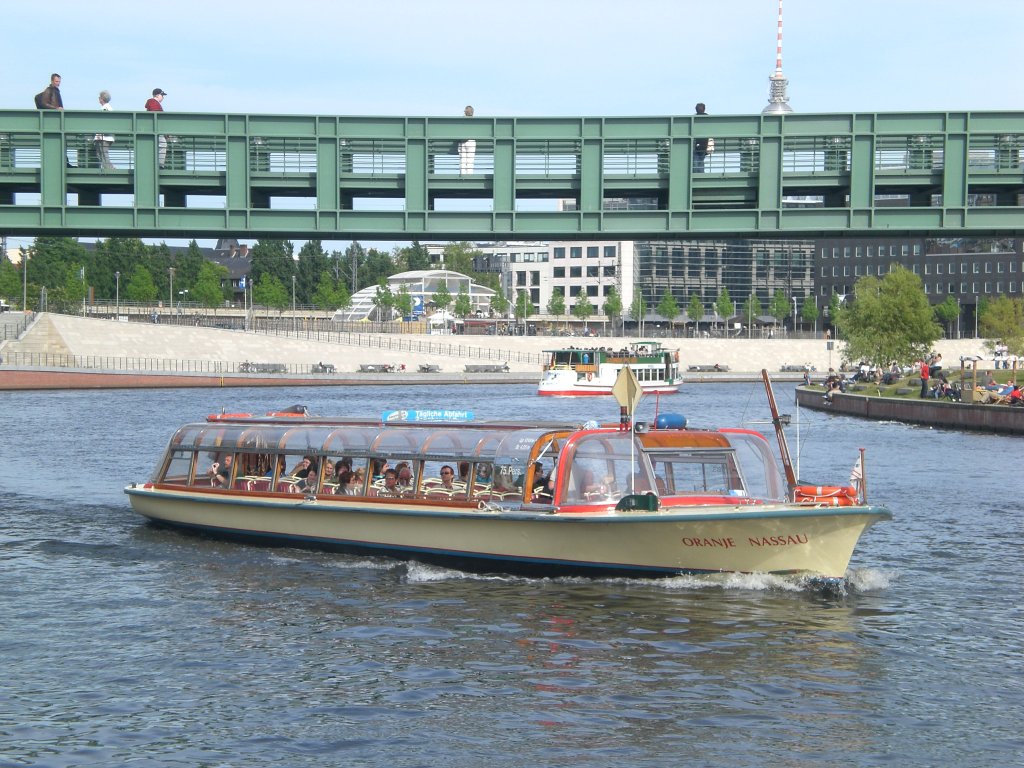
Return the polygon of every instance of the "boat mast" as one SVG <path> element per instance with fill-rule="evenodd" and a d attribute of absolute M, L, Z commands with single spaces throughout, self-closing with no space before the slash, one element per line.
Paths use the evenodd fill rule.
<path fill-rule="evenodd" d="M 787 482 L 791 492 L 797 483 L 791 460 L 787 442 L 768 373 L 766 369 L 762 369 L 761 373 L 765 387 L 772 419 L 779 445 L 782 462 Z"/>

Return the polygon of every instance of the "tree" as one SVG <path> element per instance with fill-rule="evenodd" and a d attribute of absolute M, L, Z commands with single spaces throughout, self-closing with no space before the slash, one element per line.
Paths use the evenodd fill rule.
<path fill-rule="evenodd" d="M 124 290 L 124 295 L 127 300 L 142 303 L 149 303 L 155 301 L 157 297 L 157 288 L 148 269 L 140 264 L 134 268 Z"/>
<path fill-rule="evenodd" d="M 191 297 L 202 306 L 209 307 L 215 307 L 221 305 L 225 299 L 224 282 L 228 277 L 228 271 L 225 267 L 208 262 L 204 262 L 200 268 L 197 278 L 190 292 Z"/>
<path fill-rule="evenodd" d="M 372 248 L 367 251 L 364 259 L 360 265 L 358 272 L 360 288 L 378 285 L 396 272 L 395 265 L 389 253 Z"/>
<path fill-rule="evenodd" d="M 657 306 L 656 311 L 660 316 L 667 320 L 670 326 L 674 323 L 675 318 L 681 313 L 675 298 L 669 289 L 662 296 Z"/>
<path fill-rule="evenodd" d="M 841 306 L 841 301 L 837 293 L 834 290 L 830 295 L 828 304 L 824 311 L 826 323 L 835 327 L 835 320 L 839 314 Z"/>
<path fill-rule="evenodd" d="M 330 260 L 323 248 L 320 240 L 309 240 L 300 248 L 296 265 L 296 299 L 299 304 L 310 304 L 319 282 L 320 275 L 329 267 Z"/>
<path fill-rule="evenodd" d="M 22 283 L 20 271 L 16 266 L 7 259 L 0 255 L 0 297 L 5 297 L 12 300 L 16 298 L 20 304 L 22 293 Z"/>
<path fill-rule="evenodd" d="M 373 304 L 377 309 L 379 321 L 390 321 L 393 316 L 393 308 L 395 304 L 395 297 L 391 290 L 389 285 L 382 279 L 376 288 L 376 292 L 373 298 Z"/>
<path fill-rule="evenodd" d="M 634 288 L 633 300 L 629 312 L 631 316 L 637 324 L 638 328 L 638 334 L 643 336 L 643 325 L 647 310 L 647 305 L 640 288 Z"/>
<path fill-rule="evenodd" d="M 490 310 L 495 316 L 505 318 L 508 314 L 510 303 L 504 294 L 499 289 L 490 300 Z"/>
<path fill-rule="evenodd" d="M 272 274 L 264 272 L 256 283 L 253 292 L 253 303 L 282 310 L 290 306 L 290 294 L 282 282 Z"/>
<path fill-rule="evenodd" d="M 951 337 L 951 331 L 950 324 L 958 319 L 960 315 L 960 306 L 957 300 L 951 296 L 947 296 L 943 301 L 933 306 L 933 311 L 938 322 L 944 325 L 947 337 Z"/>
<path fill-rule="evenodd" d="M 527 318 L 532 315 L 534 310 L 533 305 L 529 298 L 529 296 L 525 290 L 520 290 L 517 294 L 514 310 L 515 317 L 519 321 L 523 321 Z"/>
<path fill-rule="evenodd" d="M 463 241 L 448 243 L 443 250 L 443 261 L 445 269 L 471 276 L 474 274 L 473 259 L 479 256 L 483 256 L 483 252 L 472 247 L 471 243 Z"/>
<path fill-rule="evenodd" d="M 431 265 L 430 256 L 426 248 L 417 241 L 413 241 L 412 246 L 398 249 L 395 255 L 395 260 L 396 264 L 401 264 L 405 270 L 410 271 L 430 269 Z"/>
<path fill-rule="evenodd" d="M 251 252 L 251 261 L 250 272 L 254 285 L 258 288 L 263 282 L 263 275 L 273 276 L 279 286 L 291 285 L 291 278 L 295 271 L 295 263 L 292 257 L 293 246 L 290 242 L 282 240 L 258 240 Z M 254 292 L 254 300 L 260 303 L 267 303 L 259 301 Z M 267 282 L 268 286 L 274 285 Z"/>
<path fill-rule="evenodd" d="M 609 288 L 608 293 L 605 298 L 603 309 L 604 313 L 611 321 L 613 332 L 616 326 L 616 323 L 621 317 L 623 310 L 623 305 L 622 300 L 614 285 Z"/>
<path fill-rule="evenodd" d="M 763 309 L 759 299 L 755 294 L 751 294 L 744 304 L 743 310 L 743 316 L 747 323 L 748 328 L 752 328 L 754 324 L 763 312 Z"/>
<path fill-rule="evenodd" d="M 432 302 L 438 310 L 445 310 L 451 304 L 453 299 L 446 282 L 442 281 L 431 297 Z"/>
<path fill-rule="evenodd" d="M 460 285 L 459 292 L 454 302 L 453 311 L 454 315 L 463 319 L 472 313 L 472 305 L 470 297 L 466 289 L 465 285 Z"/>
<path fill-rule="evenodd" d="M 572 315 L 586 324 L 590 316 L 594 313 L 595 309 L 585 292 L 581 291 L 576 297 L 572 309 Z"/>
<path fill-rule="evenodd" d="M 394 306 L 403 318 L 410 317 L 413 311 L 413 298 L 410 293 L 407 285 L 402 284 L 394 298 Z"/>
<path fill-rule="evenodd" d="M 695 293 L 691 295 L 687 310 L 687 319 L 694 324 L 695 331 L 697 329 L 699 322 L 703 319 L 705 312 L 703 304 L 700 297 Z"/>
<path fill-rule="evenodd" d="M 790 315 L 791 309 L 791 304 L 785 293 L 780 289 L 775 292 L 769 307 L 770 314 L 774 317 L 781 323 L 785 321 Z"/>
<path fill-rule="evenodd" d="M 735 309 L 734 303 L 731 300 L 727 287 L 723 287 L 716 301 L 715 306 L 717 314 L 722 317 L 723 321 L 727 324 L 728 320 L 734 315 Z"/>
<path fill-rule="evenodd" d="M 818 316 L 818 311 L 816 301 L 813 295 L 808 294 L 801 305 L 800 312 L 801 319 L 807 324 L 816 327 Z"/>
<path fill-rule="evenodd" d="M 321 274 L 315 291 L 312 298 L 313 304 L 319 308 L 325 310 L 346 308 L 351 305 L 351 299 L 344 281 L 336 278 L 331 270 L 324 270 Z"/>
<path fill-rule="evenodd" d="M 912 272 L 899 266 L 881 278 L 865 276 L 856 282 L 852 305 L 841 308 L 836 323 L 847 340 L 844 356 L 849 360 L 863 360 L 878 366 L 888 365 L 892 360 L 905 366 L 925 357 L 934 343 L 941 335 L 941 329 L 934 319 L 933 313 L 919 277 Z"/>
<path fill-rule="evenodd" d="M 1024 355 L 1024 300 L 1014 300 L 1004 295 L 987 302 L 979 318 L 979 331 L 986 339 L 985 346 L 992 351 L 998 341 L 1002 341 L 1010 354 Z"/>
<path fill-rule="evenodd" d="M 550 299 L 546 308 L 549 315 L 558 317 L 566 314 L 566 307 L 563 289 L 559 288 L 554 288 Z"/>

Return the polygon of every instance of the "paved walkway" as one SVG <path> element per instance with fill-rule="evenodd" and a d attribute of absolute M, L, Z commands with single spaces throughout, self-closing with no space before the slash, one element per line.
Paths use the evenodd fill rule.
<path fill-rule="evenodd" d="M 443 373 L 464 373 L 465 365 L 489 362 L 478 357 L 481 350 L 516 351 L 538 354 L 552 348 L 606 346 L 619 347 L 635 338 L 601 338 L 389 335 L 363 335 L 365 345 L 404 341 L 438 344 L 436 352 L 418 352 L 217 329 L 133 323 L 42 313 L 21 340 L 0 343 L 0 355 L 31 351 L 102 357 L 205 361 L 236 364 L 245 361 L 305 365 L 321 362 L 333 364 L 339 373 L 358 372 L 360 364 L 385 363 L 415 371 L 420 364 L 437 365 Z M 735 373 L 778 372 L 783 365 L 812 365 L 819 373 L 840 365 L 842 342 L 836 342 L 830 353 L 824 340 L 667 338 L 662 340 L 669 348 L 679 348 L 683 373 L 692 365 L 720 365 Z M 944 340 L 935 344 L 949 368 L 957 364 L 961 356 L 986 354 L 980 340 Z M 513 372 L 542 374 L 540 363 L 508 361 Z M 688 379 L 713 378 L 689 373 Z"/>

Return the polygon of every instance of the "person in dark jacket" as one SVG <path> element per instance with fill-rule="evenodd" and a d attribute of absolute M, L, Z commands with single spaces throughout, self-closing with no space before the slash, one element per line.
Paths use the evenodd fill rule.
<path fill-rule="evenodd" d="M 63 110 L 63 105 L 60 89 L 61 77 L 58 73 L 51 74 L 50 84 L 41 94 L 40 104 L 36 104 L 42 109 Z"/>

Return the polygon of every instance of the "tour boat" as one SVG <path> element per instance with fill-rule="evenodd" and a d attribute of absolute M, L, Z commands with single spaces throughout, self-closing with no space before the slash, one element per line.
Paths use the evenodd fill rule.
<path fill-rule="evenodd" d="M 679 417 L 662 413 L 653 424 L 539 423 L 452 421 L 450 412 L 390 412 L 372 420 L 321 418 L 297 410 L 258 417 L 239 413 L 217 415 L 178 428 L 150 480 L 125 488 L 134 509 L 155 523 L 227 537 L 412 559 L 474 571 L 523 573 L 531 575 L 663 576 L 687 573 L 760 572 L 842 580 L 859 537 L 873 523 L 891 517 L 885 508 L 867 505 L 854 488 L 797 486 L 784 451 L 785 476 L 781 473 L 768 440 L 759 432 L 743 429 L 693 430 Z M 326 471 L 329 462 L 346 464 L 344 489 Z M 293 464 L 310 464 L 302 491 Z"/>
<path fill-rule="evenodd" d="M 544 367 L 544 374 L 538 389 L 539 395 L 562 396 L 610 395 L 620 370 L 627 366 L 633 370 L 644 393 L 678 393 L 681 384 L 678 351 L 668 350 L 656 341 L 641 341 L 616 349 L 603 347 L 595 348 L 569 348 L 544 351 L 550 357 Z"/>

